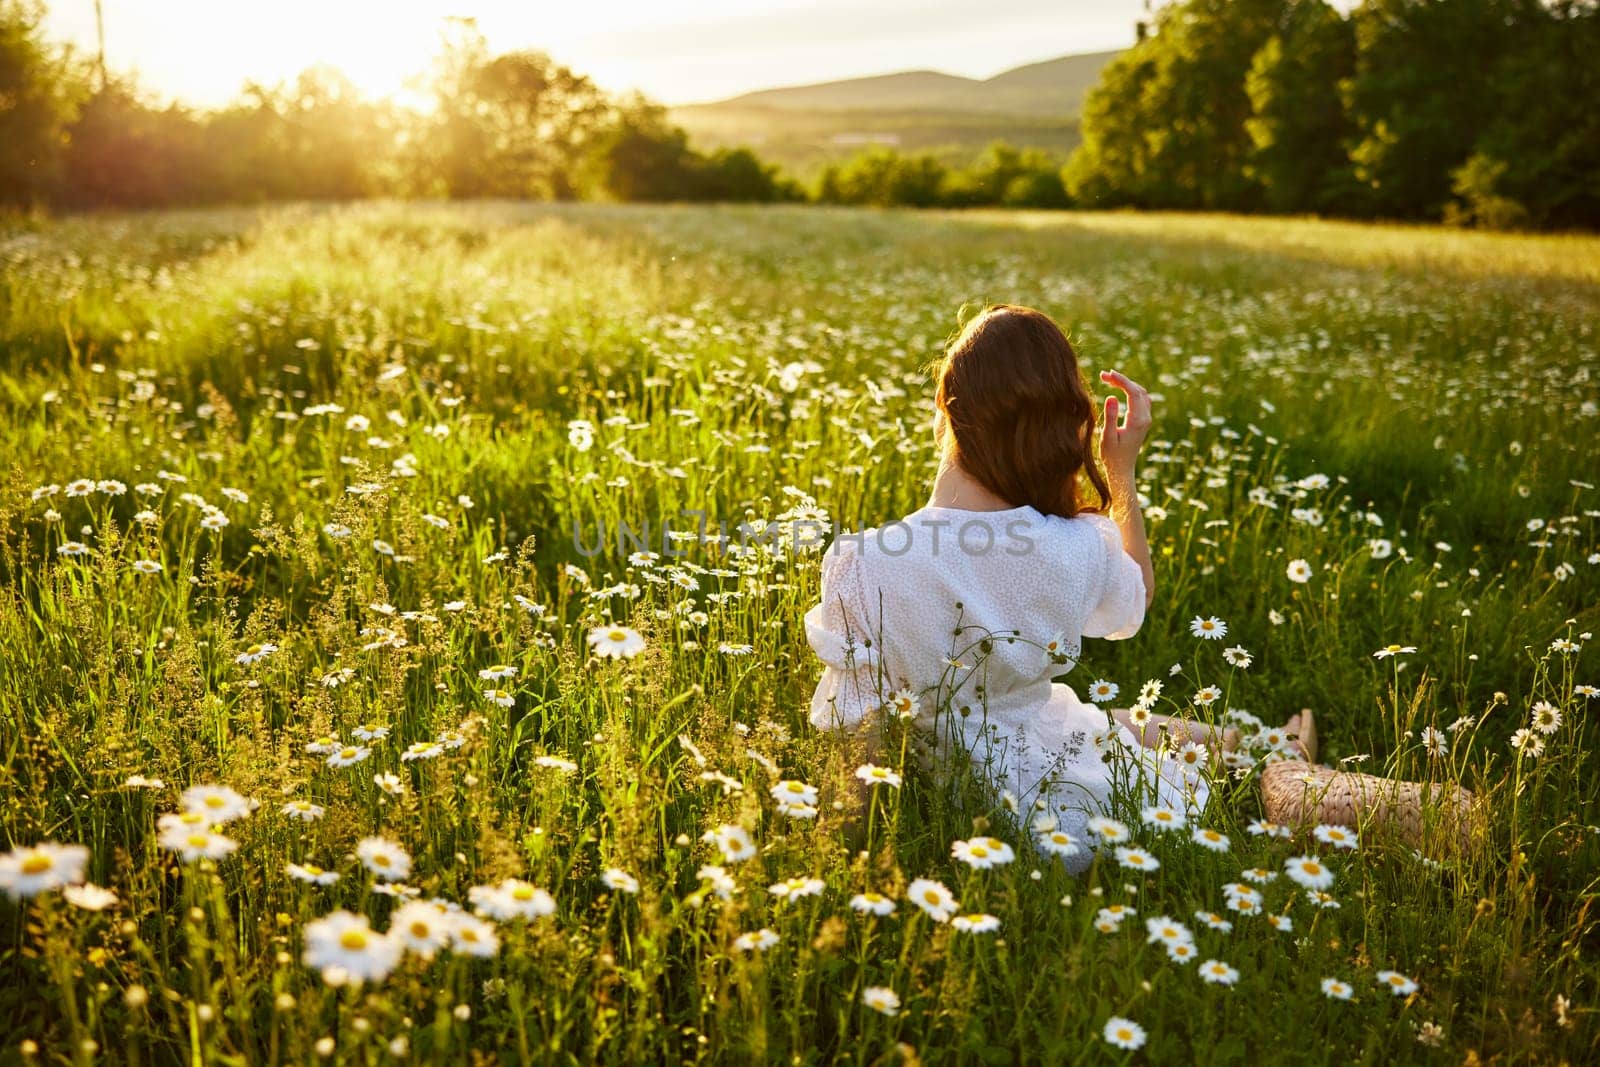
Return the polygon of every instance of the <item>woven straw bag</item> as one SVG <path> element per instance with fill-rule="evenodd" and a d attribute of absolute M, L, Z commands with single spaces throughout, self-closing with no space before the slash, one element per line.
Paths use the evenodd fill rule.
<path fill-rule="evenodd" d="M 1261 782 L 1267 819 L 1298 829 L 1319 823 L 1340 824 L 1378 835 L 1389 833 L 1418 849 L 1426 843 L 1452 842 L 1465 852 L 1482 838 L 1483 824 L 1481 806 L 1470 791 L 1454 785 L 1400 781 L 1334 769 L 1295 760 L 1271 762 L 1262 772 Z"/>

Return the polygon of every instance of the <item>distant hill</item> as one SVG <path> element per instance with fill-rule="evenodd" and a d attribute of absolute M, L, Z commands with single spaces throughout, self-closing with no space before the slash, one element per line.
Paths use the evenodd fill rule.
<path fill-rule="evenodd" d="M 1078 142 L 1077 117 L 1085 94 L 1118 51 L 1066 56 L 1020 66 L 983 80 L 932 71 L 911 71 L 755 91 L 720 101 L 672 108 L 671 120 L 685 128 L 699 148 L 749 145 L 765 159 L 779 164 L 804 177 L 813 173 L 827 160 L 849 155 L 872 143 L 888 144 L 907 151 L 931 151 L 950 163 L 964 163 L 995 138 L 1065 154 Z"/>
<path fill-rule="evenodd" d="M 1065 56 L 1020 66 L 982 80 L 932 71 L 911 71 L 752 92 L 714 103 L 689 106 L 694 109 L 763 107 L 790 110 L 888 110 L 967 111 L 1061 118 L 1076 118 L 1086 90 L 1096 82 L 1101 71 L 1119 51 Z"/>

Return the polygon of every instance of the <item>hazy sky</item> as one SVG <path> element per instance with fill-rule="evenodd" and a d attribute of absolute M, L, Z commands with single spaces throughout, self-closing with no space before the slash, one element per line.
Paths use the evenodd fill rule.
<path fill-rule="evenodd" d="M 494 49 L 538 48 L 614 92 L 637 88 L 666 103 L 705 101 L 756 89 L 911 69 L 932 69 L 981 78 L 1030 61 L 1130 45 L 1145 0 L 712 0 L 266 0 L 103 0 L 108 63 L 114 71 L 138 70 L 142 86 L 164 98 L 215 106 L 233 97 L 246 78 L 275 84 L 320 61 L 342 69 L 368 94 L 401 92 L 408 77 L 426 69 L 447 16 L 474 16 Z M 95 47 L 94 0 L 48 0 L 50 33 L 92 53 Z"/>

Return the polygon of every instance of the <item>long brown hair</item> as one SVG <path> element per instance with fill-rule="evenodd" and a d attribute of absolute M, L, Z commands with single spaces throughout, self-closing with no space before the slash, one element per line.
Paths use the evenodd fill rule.
<path fill-rule="evenodd" d="M 1103 511 L 1112 496 L 1093 456 L 1096 407 L 1070 342 L 1050 316 L 1029 307 L 993 303 L 968 322 L 948 345 L 940 367 L 936 404 L 947 420 L 953 457 L 964 471 L 992 492 L 1017 506 L 1029 505 L 1044 514 L 1071 517 L 1081 511 Z M 1094 507 L 1079 501 L 1078 473 L 1084 472 L 1100 500 Z"/>

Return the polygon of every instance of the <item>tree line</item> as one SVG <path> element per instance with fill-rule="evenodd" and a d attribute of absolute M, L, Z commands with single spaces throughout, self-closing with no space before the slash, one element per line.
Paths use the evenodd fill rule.
<path fill-rule="evenodd" d="M 1138 43 L 1111 63 L 1084 101 L 1081 145 L 1068 157 L 994 142 L 966 168 L 880 146 L 826 166 L 804 184 L 743 147 L 698 151 L 660 106 L 637 94 L 617 99 L 538 50 L 493 54 L 471 20 L 453 20 L 429 79 L 433 107 L 422 112 L 364 98 L 336 71 L 311 69 L 286 86 L 249 85 L 231 105 L 212 111 L 149 104 L 133 84 L 44 38 L 41 0 L 0 0 L 0 204 L 78 209 L 386 196 L 697 201 L 795 201 L 928 207 L 1141 207 L 1422 219 L 1496 227 L 1600 227 L 1600 0 L 1367 0 L 1345 15 L 1322 0 L 1173 0 L 1140 25 Z"/>

